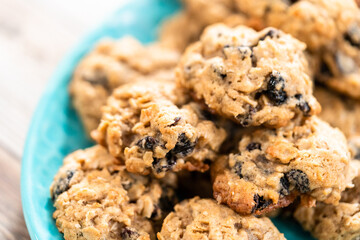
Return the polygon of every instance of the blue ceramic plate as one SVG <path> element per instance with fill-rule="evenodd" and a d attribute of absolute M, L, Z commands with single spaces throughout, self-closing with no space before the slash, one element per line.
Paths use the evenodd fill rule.
<path fill-rule="evenodd" d="M 60 166 L 65 155 L 77 149 L 87 147 L 93 144 L 85 135 L 82 126 L 71 105 L 67 87 L 73 71 L 77 63 L 93 46 L 100 38 L 105 37 L 119 38 L 124 35 L 132 35 L 141 41 L 147 43 L 155 40 L 159 23 L 167 17 L 176 12 L 180 7 L 179 2 L 168 0 L 136 0 L 122 8 L 89 35 L 62 61 L 46 89 L 34 115 L 27 139 L 23 156 L 21 183 L 21 190 L 24 215 L 29 232 L 32 239 L 47 240 L 59 240 L 63 237 L 58 231 L 52 218 L 53 207 L 49 194 L 49 187 L 55 174 Z M 301 231 L 299 226 L 293 221 L 284 221 L 280 219 L 274 219 L 275 223 L 286 236 L 290 240 L 310 239 L 309 235 Z"/>

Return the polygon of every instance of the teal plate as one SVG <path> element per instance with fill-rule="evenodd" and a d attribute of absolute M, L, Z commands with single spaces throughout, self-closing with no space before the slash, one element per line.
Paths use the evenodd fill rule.
<path fill-rule="evenodd" d="M 90 34 L 62 61 L 46 89 L 33 117 L 31 126 L 29 130 L 22 161 L 21 184 L 22 205 L 27 226 L 32 239 L 47 240 L 63 239 L 56 227 L 52 215 L 54 209 L 49 194 L 49 187 L 55 174 L 62 163 L 64 156 L 77 149 L 90 146 L 94 143 L 86 138 L 83 128 L 71 104 L 68 92 L 68 84 L 75 66 L 78 62 L 94 45 L 100 38 L 105 37 L 118 38 L 124 35 L 132 35 L 144 43 L 155 41 L 159 23 L 180 9 L 180 3 L 170 0 L 138 0 L 133 1 L 116 12 Z M 278 219 L 273 221 L 289 240 L 312 239 L 309 235 L 301 230 L 300 226 L 293 221 Z"/>

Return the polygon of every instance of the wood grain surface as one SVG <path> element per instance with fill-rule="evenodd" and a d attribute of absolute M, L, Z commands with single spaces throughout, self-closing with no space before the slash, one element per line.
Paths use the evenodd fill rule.
<path fill-rule="evenodd" d="M 104 1 L 90 0 L 78 0 L 74 1 L 68 0 L 0 0 L 0 140 L 0 239 L 15 240 L 30 239 L 23 218 L 20 195 L 20 183 L 21 159 L 26 133 L 30 123 L 33 112 L 41 96 L 43 89 L 59 61 L 75 44 L 84 35 L 97 25 L 109 14 L 130 0 L 108 0 Z"/>

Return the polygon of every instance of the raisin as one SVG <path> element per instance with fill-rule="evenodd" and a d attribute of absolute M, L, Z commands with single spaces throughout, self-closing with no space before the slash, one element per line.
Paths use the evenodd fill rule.
<path fill-rule="evenodd" d="M 297 190 L 301 193 L 306 193 L 310 191 L 310 189 L 309 184 L 310 186 L 309 180 L 307 176 L 303 171 L 297 169 L 293 169 L 286 173 L 285 175 L 288 180 L 290 184 L 290 185 L 294 185 Z"/>
<path fill-rule="evenodd" d="M 69 170 L 66 172 L 66 176 L 59 179 L 56 183 L 53 189 L 52 196 L 52 200 L 55 201 L 59 195 L 66 191 L 70 188 L 69 186 L 70 182 L 73 177 L 75 173 L 75 171 L 73 170 Z"/>
<path fill-rule="evenodd" d="M 152 151 L 153 149 L 154 151 L 154 147 L 158 144 L 158 141 L 154 138 L 150 136 L 147 136 L 139 140 L 136 144 L 138 146 L 143 149 Z"/>
<path fill-rule="evenodd" d="M 279 33 L 278 31 L 274 29 L 270 29 L 266 34 L 259 39 L 259 41 L 263 41 L 264 40 L 268 37 L 272 38 L 277 37 L 279 37 Z"/>
<path fill-rule="evenodd" d="M 355 25 L 353 25 L 344 35 L 344 39 L 348 42 L 353 46 L 357 48 L 360 48 L 360 30 L 359 26 Z"/>
<path fill-rule="evenodd" d="M 256 149 L 261 150 L 261 144 L 257 142 L 251 142 L 253 143 L 249 143 L 246 148 L 248 151 L 251 151 Z"/>
<path fill-rule="evenodd" d="M 177 142 L 175 146 L 171 151 L 174 155 L 181 157 L 184 157 L 192 153 L 195 147 L 196 143 L 192 143 L 186 136 L 185 133 L 181 133 L 178 137 L 178 138 Z"/>
<path fill-rule="evenodd" d="M 175 117 L 174 120 L 174 122 L 168 126 L 171 127 L 176 126 L 181 119 L 181 117 Z"/>
<path fill-rule="evenodd" d="M 285 85 L 285 80 L 279 73 L 273 74 L 275 73 L 271 73 L 268 77 L 267 89 L 264 93 L 275 106 L 277 106 L 281 105 L 285 103 L 288 97 L 286 92 L 284 91 Z"/>
<path fill-rule="evenodd" d="M 290 183 L 288 179 L 285 174 L 285 176 L 281 177 L 280 180 L 280 194 L 284 196 L 289 195 L 290 191 L 289 189 L 290 187 Z"/>
<path fill-rule="evenodd" d="M 252 121 L 252 116 L 255 112 L 256 114 L 256 109 L 253 107 L 249 105 L 248 106 L 248 110 L 246 114 L 238 114 L 236 117 L 237 121 L 238 119 L 239 124 L 243 126 L 244 127 L 246 127 L 250 125 Z"/>
<path fill-rule="evenodd" d="M 225 72 L 224 71 L 221 67 L 219 68 L 214 67 L 213 72 L 217 74 L 222 80 L 225 80 L 226 76 L 227 78 L 227 73 Z"/>
<path fill-rule="evenodd" d="M 106 88 L 108 88 L 109 83 L 108 79 L 106 75 L 102 70 L 98 69 L 94 71 L 93 74 L 89 75 L 88 74 L 84 74 L 82 77 L 84 81 L 88 82 L 93 85 L 100 85 Z"/>
<path fill-rule="evenodd" d="M 272 200 L 267 200 L 262 196 L 258 195 L 260 194 L 255 194 L 253 200 L 254 198 L 255 205 L 252 210 L 252 214 L 253 213 L 258 210 L 260 211 L 266 208 L 270 205 L 272 204 Z"/>
<path fill-rule="evenodd" d="M 243 162 L 236 162 L 234 166 L 234 170 L 237 175 L 241 178 L 243 178 L 242 172 L 241 174 Z"/>
<path fill-rule="evenodd" d="M 240 230 L 242 228 L 242 224 L 240 223 L 235 223 L 234 226 L 237 230 Z"/>
<path fill-rule="evenodd" d="M 162 165 L 164 159 L 160 159 L 156 158 L 152 159 L 154 160 L 152 164 L 157 173 L 170 170 L 173 168 L 176 163 L 177 159 L 180 158 L 184 157 L 192 153 L 196 145 L 196 142 L 194 143 L 189 140 L 186 136 L 185 133 L 181 133 L 178 137 L 177 143 L 176 143 L 175 147 L 168 152 L 165 156 L 165 159 L 166 165 Z"/>
<path fill-rule="evenodd" d="M 307 102 L 303 100 L 303 98 L 302 94 L 297 94 L 296 93 L 295 98 L 300 101 L 296 104 L 296 107 L 300 109 L 304 114 L 305 116 L 309 116 L 309 114 L 311 110 L 311 108 Z"/>
<path fill-rule="evenodd" d="M 124 240 L 135 240 L 139 238 L 140 236 L 140 235 L 135 229 L 128 227 L 126 227 L 121 230 L 121 239 Z"/>

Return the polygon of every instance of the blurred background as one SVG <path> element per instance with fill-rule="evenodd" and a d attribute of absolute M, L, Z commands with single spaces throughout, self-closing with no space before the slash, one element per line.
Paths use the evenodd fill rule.
<path fill-rule="evenodd" d="M 58 63 L 85 34 L 95 27 L 108 15 L 131 0 L 109 0 L 103 1 L 85 0 L 0 0 L 0 141 L 0 239 L 13 240 L 29 239 L 23 218 L 20 197 L 20 173 L 22 152 L 27 130 L 37 103 L 41 96 L 42 92 Z"/>

